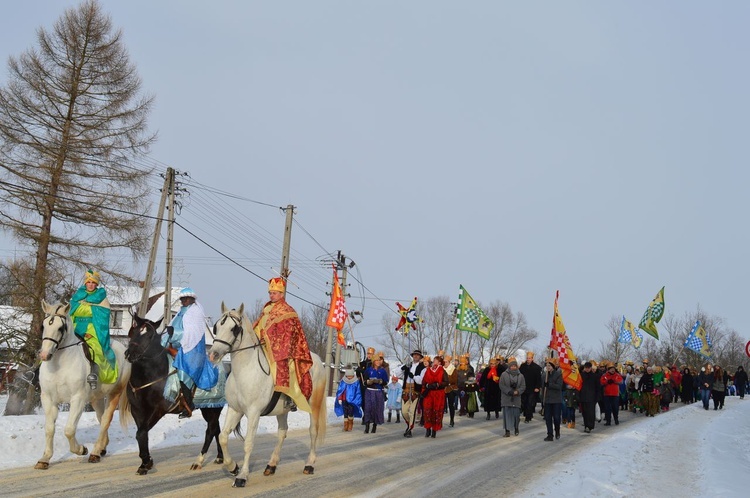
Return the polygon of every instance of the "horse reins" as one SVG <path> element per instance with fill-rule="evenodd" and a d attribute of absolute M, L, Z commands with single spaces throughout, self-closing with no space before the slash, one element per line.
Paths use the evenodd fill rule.
<path fill-rule="evenodd" d="M 232 349 L 232 344 L 237 341 L 238 336 L 242 336 L 244 334 L 244 330 L 241 324 L 241 318 L 238 320 L 228 311 L 220 322 L 221 326 L 225 323 L 227 318 L 230 318 L 234 324 L 232 330 L 235 340 L 231 343 L 227 342 L 220 339 L 216 338 L 216 325 L 215 323 L 213 333 L 214 337 L 214 341 L 227 346 L 228 350 L 226 354 L 255 349 L 265 344 L 265 341 L 259 339 L 256 344 L 236 349 Z M 260 360 L 260 349 L 258 349 L 258 362 L 261 369 L 266 375 L 270 374 L 270 367 L 267 373 Z"/>
<path fill-rule="evenodd" d="M 63 339 L 68 329 L 67 323 L 68 315 L 59 313 L 60 307 L 59 305 L 54 313 L 47 315 L 45 319 L 49 318 L 48 324 L 50 327 L 53 323 L 55 317 L 59 317 L 63 321 L 62 325 L 59 330 L 60 330 L 61 337 L 59 341 L 53 338 L 49 337 L 43 337 L 42 340 L 43 341 L 47 340 L 54 343 L 57 351 L 59 351 L 71 347 L 84 343 L 82 339 L 78 338 L 78 342 L 73 343 L 66 346 L 60 346 L 60 343 Z"/>

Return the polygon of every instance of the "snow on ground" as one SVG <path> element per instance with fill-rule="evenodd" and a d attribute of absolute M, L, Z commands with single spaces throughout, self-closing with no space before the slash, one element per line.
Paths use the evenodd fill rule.
<path fill-rule="evenodd" d="M 724 410 L 714 411 L 712 402 L 707 412 L 699 402 L 651 417 L 639 417 L 624 428 L 620 426 L 603 427 L 600 423 L 590 435 L 580 434 L 593 439 L 592 444 L 571 452 L 561 452 L 560 460 L 526 487 L 520 495 L 527 496 L 656 496 L 660 498 L 700 496 L 747 497 L 746 482 L 747 470 L 750 466 L 750 398 L 727 397 Z"/>
<path fill-rule="evenodd" d="M 750 398 L 727 397 L 724 410 L 704 410 L 700 402 L 649 418 L 640 417 L 624 426 L 603 427 L 600 423 L 589 436 L 576 429 L 579 437 L 590 439 L 589 444 L 569 451 L 562 442 L 548 443 L 561 449 L 559 461 L 549 468 L 541 470 L 537 478 L 517 492 L 517 496 L 657 496 L 661 498 L 692 496 L 712 496 L 733 497 L 748 496 L 744 486 L 750 462 Z M 0 417 L 0 469 L 34 465 L 43 452 L 44 440 L 44 415 Z M 189 420 L 170 415 L 161 420 L 150 433 L 151 448 L 202 443 L 206 424 L 198 413 Z M 137 453 L 134 424 L 124 433 L 116 413 L 110 432 L 109 454 Z M 69 452 L 63 429 L 69 413 L 60 411 L 55 434 L 55 453 L 51 463 L 79 458 Z M 95 413 L 84 413 L 78 427 L 79 440 L 90 448 L 98 433 Z M 308 428 L 308 415 L 303 412 L 292 412 L 289 417 L 290 430 Z M 276 432 L 275 417 L 262 417 L 258 433 Z M 341 423 L 332 412 L 333 399 L 329 398 L 329 424 Z M 0 395 L 0 414 L 8 398 Z"/>

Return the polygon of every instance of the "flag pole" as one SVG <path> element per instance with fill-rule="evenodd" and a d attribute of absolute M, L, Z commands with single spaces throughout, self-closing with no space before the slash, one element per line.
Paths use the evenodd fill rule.
<path fill-rule="evenodd" d="M 680 356 L 685 349 L 685 345 L 683 343 L 683 346 L 674 359 L 672 363 L 673 365 L 677 364 L 675 362 L 680 359 L 679 358 Z"/>

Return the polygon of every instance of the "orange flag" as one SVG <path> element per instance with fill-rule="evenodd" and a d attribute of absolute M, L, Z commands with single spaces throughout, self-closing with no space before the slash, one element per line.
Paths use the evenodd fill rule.
<path fill-rule="evenodd" d="M 549 347 L 558 353 L 560 367 L 562 371 L 564 382 L 580 390 L 582 386 L 582 379 L 579 374 L 578 367 L 575 363 L 576 359 L 571 346 L 563 323 L 558 310 L 558 305 L 559 291 L 557 291 L 554 303 L 554 312 L 550 346 Z"/>
<path fill-rule="evenodd" d="M 334 328 L 338 330 L 337 340 L 340 345 L 345 346 L 344 336 L 342 332 L 347 315 L 345 304 L 341 289 L 339 283 L 335 265 L 333 265 L 333 288 L 329 312 L 326 323 L 326 325 Z"/>

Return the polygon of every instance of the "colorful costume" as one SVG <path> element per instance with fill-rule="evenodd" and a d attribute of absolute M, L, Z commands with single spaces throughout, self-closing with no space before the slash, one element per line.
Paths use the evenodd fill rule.
<path fill-rule="evenodd" d="M 215 386 L 218 380 L 218 369 L 210 363 L 206 350 L 205 338 L 206 326 L 205 314 L 201 305 L 195 302 L 187 306 L 182 306 L 177 315 L 172 320 L 170 325 L 175 330 L 170 343 L 178 349 L 173 365 L 178 371 L 178 377 L 190 390 L 195 386 L 203 390 L 209 390 Z M 185 288 L 180 292 L 180 297 L 195 297 L 195 293 L 189 288 Z"/>
<path fill-rule="evenodd" d="M 266 343 L 266 349 L 274 363 L 270 366 L 275 373 L 275 390 L 291 397 L 298 407 L 304 411 L 312 412 L 308 401 L 312 393 L 312 378 L 310 372 L 313 363 L 308 344 L 296 312 L 283 298 L 275 303 L 270 301 L 264 305 L 261 315 L 252 327 L 259 338 Z M 282 279 L 275 278 L 270 280 L 269 291 L 283 292 L 285 287 Z"/>
<path fill-rule="evenodd" d="M 370 424 L 373 423 L 372 433 L 376 433 L 376 426 L 384 423 L 384 388 L 388 383 L 388 375 L 385 369 L 379 365 L 379 360 L 376 360 L 364 373 L 364 380 L 366 388 L 365 395 L 365 399 L 364 419 L 366 426 L 365 433 L 370 433 Z"/>
<path fill-rule="evenodd" d="M 422 379 L 423 412 L 424 416 L 424 426 L 427 431 L 426 436 L 436 437 L 436 432 L 442 429 L 442 421 L 445 408 L 446 397 L 445 396 L 445 388 L 448 384 L 448 376 L 442 365 L 432 365 L 426 370 Z"/>
<path fill-rule="evenodd" d="M 362 398 L 359 380 L 352 369 L 348 369 L 344 371 L 344 376 L 339 383 L 335 400 L 334 411 L 337 416 L 344 416 L 344 431 L 351 431 L 353 427 L 353 417 L 362 417 L 362 412 L 361 408 L 362 402 Z"/>
<path fill-rule="evenodd" d="M 72 297 L 70 313 L 74 326 L 74 333 L 85 342 L 91 354 L 90 360 L 98 367 L 99 372 L 98 376 L 101 383 L 112 384 L 116 382 L 118 374 L 115 354 L 111 348 L 109 328 L 110 318 L 110 305 L 104 288 L 98 287 L 90 292 L 86 289 L 85 282 L 93 282 L 99 284 L 100 277 L 98 272 L 89 270 L 86 274 L 84 285 L 77 290 Z"/>
<path fill-rule="evenodd" d="M 402 406 L 402 398 L 403 388 L 397 376 L 392 376 L 392 382 L 388 385 L 386 407 L 388 411 L 388 422 L 391 422 L 392 415 L 392 411 L 396 411 L 396 422 L 400 423 L 400 414 Z"/>

